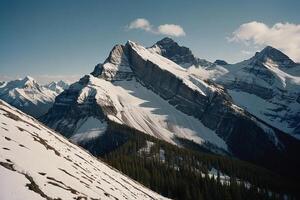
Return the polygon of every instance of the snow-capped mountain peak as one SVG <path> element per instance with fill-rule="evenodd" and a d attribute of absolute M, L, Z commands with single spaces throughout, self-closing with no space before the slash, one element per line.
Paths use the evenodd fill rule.
<path fill-rule="evenodd" d="M 156 44 L 149 48 L 147 48 L 165 57 L 182 66 L 183 67 L 188 67 L 196 63 L 196 59 L 189 48 L 183 46 L 179 46 L 174 40 L 168 37 L 166 37 L 161 40 L 157 42 L 156 43 Z"/>
<path fill-rule="evenodd" d="M 256 53 L 252 58 L 235 64 L 221 65 L 214 66 L 210 68 L 201 68 L 189 70 L 197 76 L 207 80 L 213 80 L 213 82 L 221 85 L 226 88 L 235 103 L 246 110 L 250 113 L 272 126 L 277 128 L 298 138 L 300 138 L 300 126 L 299 121 L 300 111 L 300 99 L 299 95 L 300 87 L 300 65 L 294 62 L 286 55 L 279 50 L 267 45 L 262 51 Z"/>
<path fill-rule="evenodd" d="M 127 55 L 126 57 L 127 48 L 123 45 L 115 45 L 111 51 L 108 57 L 103 64 L 101 63 L 95 66 L 94 70 L 91 74 L 96 77 L 103 78 L 107 80 L 120 80 L 131 79 L 133 75 L 132 71 L 129 65 Z M 127 42 L 130 43 L 130 41 Z"/>
<path fill-rule="evenodd" d="M 33 84 L 37 82 L 34 80 L 35 79 L 29 76 L 26 76 L 25 78 L 21 80 L 24 84 L 25 85 L 29 84 Z"/>
<path fill-rule="evenodd" d="M 26 76 L 25 78 L 11 81 L 3 83 L 0 87 L 0 98 L 8 103 L 33 116 L 38 117 L 46 113 L 53 103 L 56 96 L 60 93 L 66 88 L 66 84 L 62 82 L 58 83 L 53 82 L 46 86 L 39 85 L 32 77 Z"/>
<path fill-rule="evenodd" d="M 264 49 L 259 52 L 256 53 L 254 57 L 253 57 L 250 59 L 254 62 L 260 62 L 264 63 L 270 61 L 274 62 L 279 67 L 285 68 L 294 67 L 294 66 L 296 63 L 292 60 L 289 57 L 279 50 L 270 46 L 266 46 Z"/>
<path fill-rule="evenodd" d="M 53 81 L 48 84 L 44 85 L 46 86 L 43 86 L 57 93 L 58 94 L 59 94 L 63 91 L 69 87 L 69 84 L 61 80 L 57 82 Z"/>
<path fill-rule="evenodd" d="M 11 89 L 18 88 L 22 89 L 23 88 L 30 88 L 32 87 L 39 88 L 39 86 L 35 80 L 31 77 L 29 76 L 24 77 L 23 79 L 19 79 L 7 82 L 0 87 L 2 88 Z"/>

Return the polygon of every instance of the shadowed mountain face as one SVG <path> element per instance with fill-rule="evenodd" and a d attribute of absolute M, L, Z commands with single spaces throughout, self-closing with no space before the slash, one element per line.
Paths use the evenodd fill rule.
<path fill-rule="evenodd" d="M 195 58 L 190 49 L 186 47 L 180 46 L 174 41 L 170 38 L 167 37 L 157 42 L 153 47 L 154 48 L 158 48 L 161 55 L 167 58 L 180 65 L 182 65 L 187 66 L 188 62 L 190 64 L 196 64 L 197 62 L 196 58 Z"/>
<path fill-rule="evenodd" d="M 187 49 L 168 53 L 168 49 L 181 48 L 167 37 L 150 48 L 146 48 L 136 43 L 129 41 L 124 45 L 116 45 L 110 53 L 105 62 L 97 65 L 91 75 L 87 75 L 71 86 L 57 97 L 53 106 L 46 115 L 41 118 L 43 122 L 78 143 L 89 143 L 104 134 L 109 127 L 110 121 L 130 127 L 173 144 L 179 144 L 177 138 L 190 140 L 213 152 L 223 154 L 232 155 L 242 159 L 254 162 L 281 172 L 279 163 L 285 162 L 295 166 L 299 166 L 299 161 L 295 155 L 300 146 L 299 141 L 288 135 L 281 129 L 276 128 L 265 119 L 243 105 L 235 95 L 236 90 L 242 90 L 247 93 L 256 88 L 247 88 L 249 83 L 242 78 L 239 73 L 260 74 L 259 78 L 268 80 L 269 69 L 258 69 L 264 73 L 258 73 L 255 66 L 251 65 L 251 59 L 239 64 L 222 66 L 212 63 L 202 66 L 194 56 L 183 56 L 192 53 Z M 182 67 L 182 63 L 175 63 L 183 60 L 187 61 L 194 58 L 197 60 L 197 66 L 193 65 L 187 69 Z M 163 56 L 161 49 L 165 50 L 164 55 L 172 55 L 173 60 Z M 175 57 L 190 58 L 186 59 L 175 59 Z M 236 87 L 245 83 L 246 87 Z M 255 89 L 259 91 L 260 85 Z M 175 52 L 180 52 L 177 56 Z"/>

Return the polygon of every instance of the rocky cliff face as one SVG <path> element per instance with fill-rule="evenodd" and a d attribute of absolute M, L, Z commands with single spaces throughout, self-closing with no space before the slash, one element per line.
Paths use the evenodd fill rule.
<path fill-rule="evenodd" d="M 132 70 L 129 66 L 127 54 L 127 48 L 126 48 L 122 45 L 116 45 L 112 50 L 109 55 L 109 56 L 105 61 L 103 64 L 97 64 L 94 70 L 91 74 L 96 77 L 101 78 L 112 81 L 119 80 L 131 80 L 133 76 Z"/>
<path fill-rule="evenodd" d="M 180 46 L 170 38 L 167 37 L 157 42 L 152 48 L 154 49 L 161 55 L 184 67 L 187 67 L 193 64 L 197 64 L 197 60 L 192 53 L 190 49 L 186 47 Z"/>
<path fill-rule="evenodd" d="M 195 57 L 190 49 L 184 46 L 180 46 L 180 45 L 170 38 L 166 37 L 159 41 L 154 45 L 152 47 L 148 48 L 149 51 L 154 52 L 165 57 L 183 67 L 184 68 L 188 68 L 191 66 L 197 66 L 195 67 L 203 66 L 207 67 L 212 66 L 214 66 L 214 63 L 212 63 L 204 59 L 202 59 Z"/>
<path fill-rule="evenodd" d="M 102 109 L 97 103 L 95 97 L 96 92 L 94 88 L 88 87 L 89 81 L 89 76 L 85 76 L 77 82 L 73 84 L 66 90 L 57 97 L 53 106 L 49 111 L 46 116 L 42 116 L 42 120 L 49 126 L 59 131 L 67 137 L 71 137 L 83 124 L 89 117 L 93 117 L 97 118 L 101 120 L 105 117 L 103 113 Z"/>

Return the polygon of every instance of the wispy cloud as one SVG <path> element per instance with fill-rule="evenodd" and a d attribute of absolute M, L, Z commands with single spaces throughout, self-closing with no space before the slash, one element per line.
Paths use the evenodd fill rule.
<path fill-rule="evenodd" d="M 263 46 L 268 45 L 272 46 L 281 50 L 289 56 L 296 61 L 300 62 L 300 24 L 284 23 L 276 23 L 271 27 L 261 22 L 253 21 L 248 23 L 243 24 L 233 32 L 231 37 L 228 38 L 228 41 L 233 42 L 241 42 L 248 46 L 253 46 L 258 45 Z"/>
<path fill-rule="evenodd" d="M 154 27 L 147 19 L 143 18 L 138 18 L 134 20 L 131 23 L 125 27 L 129 28 L 127 29 L 129 30 L 134 29 L 138 29 L 155 34 L 158 34 L 172 36 L 176 37 L 185 36 L 186 34 L 184 30 L 180 25 L 172 24 L 164 24 L 157 26 L 159 27 Z"/>
<path fill-rule="evenodd" d="M 128 28 L 131 29 L 139 29 L 147 31 L 152 31 L 152 27 L 150 23 L 147 19 L 141 18 L 137 18 L 139 19 L 136 19 L 129 24 Z"/>
<path fill-rule="evenodd" d="M 242 50 L 241 53 L 245 55 L 252 55 L 255 54 L 251 51 L 246 50 Z"/>

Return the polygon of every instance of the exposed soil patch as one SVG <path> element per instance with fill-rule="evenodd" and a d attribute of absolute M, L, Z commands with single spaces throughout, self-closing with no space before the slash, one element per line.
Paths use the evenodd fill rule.
<path fill-rule="evenodd" d="M 28 189 L 34 191 L 36 193 L 40 194 L 42 197 L 47 199 L 48 200 L 53 200 L 53 199 L 47 196 L 39 187 L 35 182 L 32 177 L 27 174 L 24 174 L 26 178 L 31 182 L 27 184 L 26 183 L 26 187 L 30 188 Z"/>
<path fill-rule="evenodd" d="M 14 168 L 12 163 L 2 162 L 0 162 L 0 165 L 7 169 L 11 170 L 12 171 L 16 171 Z"/>
<path fill-rule="evenodd" d="M 43 176 L 47 174 L 43 172 L 38 172 L 39 174 Z"/>
<path fill-rule="evenodd" d="M 64 189 L 69 191 L 74 194 L 79 194 L 79 193 L 78 191 L 74 189 L 69 186 L 65 185 L 62 181 L 56 180 L 56 179 L 52 177 L 48 177 L 46 178 L 52 181 L 48 181 L 48 183 L 53 185 Z"/>

